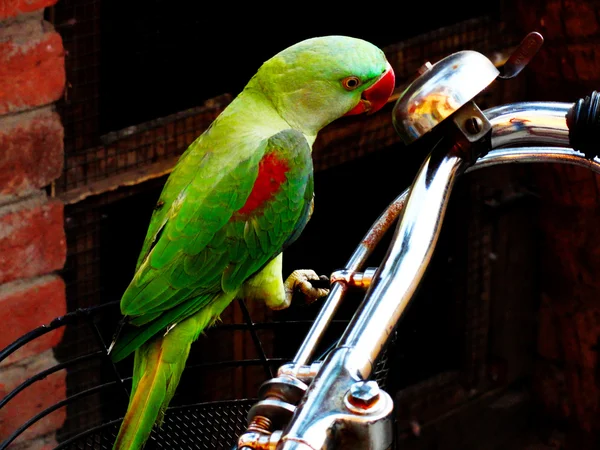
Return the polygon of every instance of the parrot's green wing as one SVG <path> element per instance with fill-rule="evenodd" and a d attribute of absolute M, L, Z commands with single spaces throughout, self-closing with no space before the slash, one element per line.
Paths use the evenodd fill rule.
<path fill-rule="evenodd" d="M 210 152 L 200 157 L 191 153 L 186 155 L 186 167 L 190 167 L 190 158 L 197 158 L 198 164 L 194 165 L 197 175 L 186 180 L 182 177 L 175 177 L 172 186 L 165 186 L 165 190 L 177 188 L 179 192 L 169 204 L 165 203 L 154 213 L 152 223 L 156 231 L 148 233 L 136 274 L 121 301 L 121 311 L 128 319 L 130 324 L 117 340 L 111 354 L 115 361 L 122 359 L 155 334 L 199 311 L 204 306 L 222 294 L 235 293 L 245 281 L 263 267 L 297 236 L 307 222 L 313 193 L 313 170 L 310 145 L 302 133 L 289 128 L 262 142 L 252 156 L 225 173 L 201 169 L 203 165 L 210 166 Z M 212 173 L 216 181 L 212 183 L 204 177 L 204 173 Z"/>

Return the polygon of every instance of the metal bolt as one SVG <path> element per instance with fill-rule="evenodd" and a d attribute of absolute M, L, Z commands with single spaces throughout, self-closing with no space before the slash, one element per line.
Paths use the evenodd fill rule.
<path fill-rule="evenodd" d="M 249 425 L 247 431 L 261 432 L 270 433 L 271 427 L 272 427 L 272 423 L 270 419 L 266 417 L 262 416 L 255 416 Z"/>
<path fill-rule="evenodd" d="M 480 133 L 483 127 L 483 122 L 480 118 L 476 116 L 472 116 L 466 120 L 464 125 L 467 132 L 474 135 Z"/>
<path fill-rule="evenodd" d="M 358 408 L 367 409 L 374 405 L 378 400 L 380 396 L 380 390 L 377 381 L 360 381 L 353 384 L 350 389 L 348 396 L 348 400 L 350 404 Z"/>

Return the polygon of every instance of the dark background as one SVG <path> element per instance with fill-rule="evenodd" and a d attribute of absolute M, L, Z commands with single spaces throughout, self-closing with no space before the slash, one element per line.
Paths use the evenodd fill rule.
<path fill-rule="evenodd" d="M 381 47 L 399 42 L 404 39 L 467 19 L 484 15 L 496 16 L 500 11 L 499 2 L 479 2 L 467 4 L 460 2 L 435 3 L 435 7 L 425 2 L 404 2 L 344 3 L 315 6 L 303 3 L 266 6 L 211 2 L 208 8 L 204 2 L 163 0 L 148 1 L 130 0 L 126 2 L 102 2 L 102 42 L 100 114 L 103 133 L 166 115 L 201 104 L 206 99 L 225 93 L 237 94 L 264 61 L 285 48 L 303 39 L 324 35 L 340 34 L 365 39 Z"/>

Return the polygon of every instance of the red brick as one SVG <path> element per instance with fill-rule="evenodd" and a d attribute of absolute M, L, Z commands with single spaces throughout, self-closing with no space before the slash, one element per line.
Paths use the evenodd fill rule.
<path fill-rule="evenodd" d="M 63 164 L 63 129 L 59 115 L 49 107 L 44 107 L 32 111 L 4 116 L 0 116 L 0 177 L 0 195 L 15 194 L 22 194 L 46 186 L 60 176 Z"/>
<path fill-rule="evenodd" d="M 25 281 L 18 281 L 6 284 L 0 286 L 0 322 L 3 326 L 0 336 L 0 349 L 4 348 L 26 333 L 42 325 L 47 325 L 53 318 L 66 314 L 65 286 L 62 279 L 55 275 L 48 275 Z M 10 364 L 36 354 L 40 353 L 57 345 L 62 338 L 64 330 L 62 327 L 35 339 L 1 362 L 0 366 Z"/>
<path fill-rule="evenodd" d="M 37 414 L 66 397 L 66 373 L 64 369 L 50 375 L 44 379 L 37 381 L 26 388 L 10 400 L 0 411 L 0 436 L 5 437 L 9 436 L 28 420 Z M 0 369 L 0 398 L 4 397 L 10 391 L 28 378 L 58 363 L 54 357 L 52 351 L 48 351 L 29 359 L 18 365 L 14 365 L 4 369 Z M 49 414 L 28 428 L 12 444 L 31 440 L 48 434 L 60 428 L 64 423 L 66 416 L 65 408 L 63 407 Z M 39 448 L 43 441 L 35 440 L 32 445 L 26 448 Z"/>
<path fill-rule="evenodd" d="M 0 209 L 0 284 L 17 279 L 31 277 L 48 273 L 63 268 L 66 256 L 66 243 L 63 222 L 63 206 L 60 201 L 53 199 L 47 199 L 43 196 L 37 196 Z"/>
<path fill-rule="evenodd" d="M 61 97 L 65 84 L 64 51 L 60 35 L 52 29 L 50 25 L 39 20 L 32 19 L 24 22 L 16 22 L 0 29 L 0 114 L 18 111 L 50 103 Z"/>
<path fill-rule="evenodd" d="M 55 4 L 58 0 L 0 0 L 0 20 L 13 17 L 23 13 L 28 13 L 36 11 Z"/>

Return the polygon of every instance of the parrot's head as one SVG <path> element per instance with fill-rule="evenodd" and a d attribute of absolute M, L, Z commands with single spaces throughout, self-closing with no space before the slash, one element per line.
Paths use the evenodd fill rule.
<path fill-rule="evenodd" d="M 343 36 L 326 36 L 304 40 L 282 51 L 264 63 L 253 78 L 251 84 L 256 85 L 273 104 L 281 116 L 292 126 L 307 134 L 315 135 L 323 127 L 339 117 L 364 113 L 370 114 L 382 108 L 387 102 L 394 89 L 395 78 L 393 70 L 381 49 L 364 40 Z"/>

